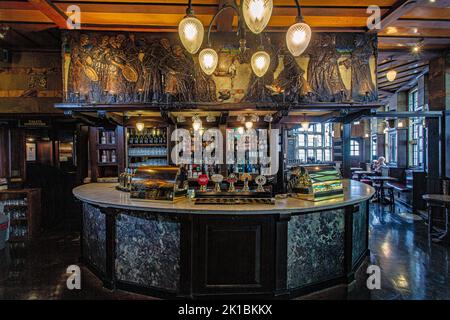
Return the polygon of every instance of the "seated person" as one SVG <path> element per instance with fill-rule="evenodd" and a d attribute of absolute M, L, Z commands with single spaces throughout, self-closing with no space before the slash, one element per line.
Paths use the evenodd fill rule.
<path fill-rule="evenodd" d="M 386 161 L 387 160 L 383 157 L 379 157 L 379 158 L 376 162 L 376 164 L 374 170 L 376 172 L 381 172 L 381 168 L 385 167 L 387 166 Z"/>

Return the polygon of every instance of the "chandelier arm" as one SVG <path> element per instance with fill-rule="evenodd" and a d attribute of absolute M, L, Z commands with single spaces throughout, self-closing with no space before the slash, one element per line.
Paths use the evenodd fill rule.
<path fill-rule="evenodd" d="M 194 12 L 192 8 L 192 0 L 188 0 L 188 8 L 186 10 L 186 14 L 189 15 L 193 15 Z"/>
<path fill-rule="evenodd" d="M 297 16 L 296 20 L 299 22 L 303 21 L 303 17 L 301 11 L 301 7 L 299 3 L 299 0 L 294 0 L 296 4 L 297 10 Z"/>
<path fill-rule="evenodd" d="M 212 27 L 213 24 L 217 17 L 218 16 L 226 9 L 228 8 L 232 8 L 236 13 L 238 16 L 239 18 L 239 12 L 235 5 L 231 4 L 224 4 L 216 13 L 213 17 L 208 27 L 207 40 L 207 45 L 210 46 L 211 44 L 210 39 L 210 35 Z M 240 20 L 238 17 L 238 21 Z M 239 29 L 239 26 L 238 27 Z"/>

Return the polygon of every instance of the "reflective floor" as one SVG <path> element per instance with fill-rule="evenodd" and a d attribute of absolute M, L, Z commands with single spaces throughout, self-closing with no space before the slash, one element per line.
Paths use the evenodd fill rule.
<path fill-rule="evenodd" d="M 381 290 L 356 289 L 349 294 L 349 299 L 450 299 L 449 265 L 450 253 L 450 244 L 433 244 L 429 247 L 426 225 L 419 216 L 411 214 L 398 205 L 392 213 L 390 206 L 370 205 L 370 237 L 371 263 L 381 267 Z M 59 230 L 47 234 L 40 240 L 27 246 L 19 244 L 9 244 L 7 248 L 0 252 L 0 299 L 149 299 L 146 297 L 119 291 L 113 292 L 103 288 L 100 281 L 86 269 L 82 267 L 82 290 L 67 290 L 66 285 L 66 266 L 77 263 L 79 252 L 79 238 L 76 232 L 69 230 Z"/>

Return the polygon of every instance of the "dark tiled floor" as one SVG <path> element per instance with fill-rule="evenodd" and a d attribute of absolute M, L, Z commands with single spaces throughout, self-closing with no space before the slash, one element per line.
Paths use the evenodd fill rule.
<path fill-rule="evenodd" d="M 436 244 L 427 245 L 426 226 L 422 220 L 413 220 L 418 217 L 401 213 L 407 211 L 397 205 L 395 213 L 390 212 L 390 208 L 371 204 L 370 211 L 370 237 L 371 263 L 381 267 L 381 290 L 354 290 L 349 297 L 355 299 L 450 299 L 449 267 L 450 245 Z M 10 244 L 6 250 L 0 251 L 0 299 L 142 299 L 146 297 L 119 291 L 115 293 L 101 287 L 101 282 L 86 269 L 82 268 L 82 290 L 69 291 L 66 287 L 66 267 L 77 262 L 79 251 L 79 239 L 76 232 L 64 231 L 52 232 L 28 247 Z"/>

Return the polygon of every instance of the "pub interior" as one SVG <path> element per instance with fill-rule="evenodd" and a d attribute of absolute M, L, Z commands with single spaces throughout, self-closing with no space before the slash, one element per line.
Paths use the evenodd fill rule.
<path fill-rule="evenodd" d="M 215 299 L 219 298 L 425 300 L 450 299 L 450 243 L 448 233 L 450 150 L 450 1 L 444 0 L 240 0 L 120 0 L 45 0 L 0 1 L 0 299 Z"/>

